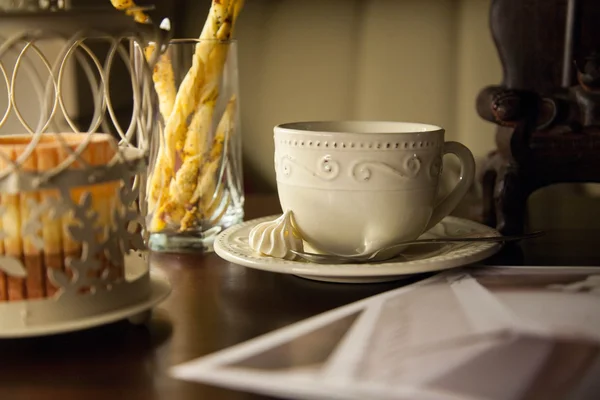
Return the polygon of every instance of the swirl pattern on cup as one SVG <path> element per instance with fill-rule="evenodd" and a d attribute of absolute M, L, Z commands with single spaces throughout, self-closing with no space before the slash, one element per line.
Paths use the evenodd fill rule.
<path fill-rule="evenodd" d="M 442 156 L 437 156 L 439 157 L 434 158 L 431 164 L 429 173 L 431 178 L 437 178 L 441 175 L 443 168 L 443 163 Z"/>
<path fill-rule="evenodd" d="M 415 155 L 406 158 L 401 169 L 396 168 L 384 162 L 368 160 L 364 161 L 358 161 L 351 167 L 350 174 L 358 182 L 369 182 L 375 173 L 380 173 L 389 177 L 404 179 L 408 179 L 416 177 L 421 168 L 421 160 Z"/>
<path fill-rule="evenodd" d="M 336 178 L 339 174 L 340 170 L 340 166 L 338 162 L 332 159 L 331 155 L 327 155 L 318 161 L 318 168 L 319 172 L 316 176 L 326 180 L 331 180 Z"/>
<path fill-rule="evenodd" d="M 292 176 L 293 172 L 296 168 L 301 169 L 313 176 L 322 180 L 327 181 L 335 179 L 339 175 L 340 169 L 340 164 L 329 155 L 327 155 L 318 160 L 316 168 L 314 170 L 311 168 L 298 162 L 295 158 L 288 155 L 282 156 L 279 162 L 276 162 L 276 167 L 281 174 L 286 177 Z"/>

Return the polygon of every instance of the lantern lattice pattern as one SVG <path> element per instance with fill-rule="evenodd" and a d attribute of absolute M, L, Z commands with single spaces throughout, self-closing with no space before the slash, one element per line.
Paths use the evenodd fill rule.
<path fill-rule="evenodd" d="M 151 283 L 147 262 L 143 256 L 144 202 L 137 199 L 143 192 L 157 110 L 151 75 L 152 60 L 144 61 L 143 46 L 149 41 L 161 42 L 159 31 L 150 25 L 136 24 L 131 18 L 110 8 L 78 9 L 72 5 L 77 1 L 0 1 L 0 184 L 0 332 L 43 324 L 68 321 L 118 309 L 145 299 L 150 295 Z M 40 5 L 56 11 L 40 11 Z"/>

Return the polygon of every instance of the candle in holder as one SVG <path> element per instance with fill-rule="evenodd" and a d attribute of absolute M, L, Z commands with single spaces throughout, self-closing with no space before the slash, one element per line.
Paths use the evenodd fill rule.
<path fill-rule="evenodd" d="M 48 272 L 53 269 L 65 272 L 66 276 L 73 276 L 69 263 L 84 257 L 83 238 L 73 234 L 73 228 L 93 229 L 99 250 L 90 256 L 99 261 L 98 268 L 88 272 L 98 276 L 104 275 L 107 283 L 123 278 L 123 262 L 113 263 L 106 256 L 102 247 L 109 235 L 112 222 L 112 212 L 117 206 L 120 181 L 64 188 L 60 183 L 50 188 L 2 194 L 0 200 L 2 214 L 0 219 L 4 233 L 0 248 L 4 260 L 10 260 L 15 265 L 22 264 L 22 270 L 16 274 L 0 270 L 0 301 L 12 301 L 50 297 L 54 295 L 59 287 Z M 108 134 L 54 134 L 42 134 L 38 139 L 29 135 L 0 136 L 0 177 L 17 181 L 19 173 L 37 180 L 45 176 L 49 182 L 65 170 L 83 170 L 87 168 L 108 165 L 117 152 L 117 142 Z M 81 226 L 81 222 L 73 215 L 74 211 L 63 207 L 65 192 L 75 204 L 79 204 L 89 195 L 91 199 L 90 213 L 95 213 L 93 227 Z"/>

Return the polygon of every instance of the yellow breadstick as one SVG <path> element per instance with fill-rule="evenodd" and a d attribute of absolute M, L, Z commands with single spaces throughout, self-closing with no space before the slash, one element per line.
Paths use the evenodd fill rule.
<path fill-rule="evenodd" d="M 172 67 L 167 55 L 162 55 L 157 62 L 153 72 L 153 80 L 155 84 L 155 89 L 159 98 L 159 105 L 161 113 L 165 122 L 172 112 L 175 96 L 175 88 Z M 160 192 L 164 186 L 162 182 L 170 180 L 172 174 L 166 166 L 168 163 L 168 157 L 164 153 L 164 149 L 160 146 L 154 170 L 156 173 L 151 174 L 149 178 L 148 208 L 151 213 L 159 200 Z M 112 5 L 117 9 L 125 11 L 127 15 L 133 16 L 136 22 L 143 23 L 147 23 L 151 20 L 143 11 L 134 9 L 137 6 L 133 0 L 111 0 Z M 153 53 L 156 46 L 150 45 L 145 51 L 146 58 L 149 59 Z"/>
<path fill-rule="evenodd" d="M 168 190 L 168 183 L 173 175 L 177 153 L 183 149 L 187 128 L 187 120 L 189 116 L 195 108 L 198 102 L 198 93 L 196 87 L 201 86 L 203 78 L 199 72 L 204 69 L 204 64 L 198 57 L 194 57 L 193 63 L 191 68 L 181 84 L 175 100 L 174 109 L 169 118 L 165 128 L 164 143 L 160 143 L 165 147 L 164 151 L 159 152 L 156 165 L 153 170 L 154 172 L 150 180 L 150 198 L 159 198 L 158 204 L 154 208 L 160 208 L 169 197 L 168 193 L 157 195 L 155 194 Z"/>
<path fill-rule="evenodd" d="M 159 97 L 159 107 L 165 121 L 171 115 L 175 97 L 175 88 L 172 67 L 167 55 L 163 55 L 158 60 L 153 73 L 153 79 L 155 83 L 155 89 Z M 156 173 L 151 174 L 149 178 L 148 208 L 151 213 L 159 200 L 160 192 L 164 186 L 163 181 L 169 181 L 173 173 L 166 167 L 169 159 L 160 146 L 155 169 Z M 127 15 L 133 16 L 136 22 L 143 23 L 147 23 L 151 20 L 143 11 L 134 9 L 137 6 L 133 0 L 111 0 L 112 5 L 117 9 L 125 11 Z M 145 51 L 146 57 L 149 58 L 152 54 L 154 50 L 154 45 L 150 45 Z"/>
<path fill-rule="evenodd" d="M 150 22 L 150 18 L 143 12 L 144 11 L 133 9 L 137 7 L 137 6 L 133 0 L 111 0 L 112 5 L 119 10 L 125 11 L 127 15 L 133 16 L 136 22 L 141 23 L 146 23 Z"/>
<path fill-rule="evenodd" d="M 175 85 L 174 73 L 170 56 L 168 52 L 159 56 L 153 69 L 153 79 L 155 90 L 158 96 L 160 113 L 165 121 L 167 121 L 173 110 L 174 105 L 177 92 Z M 150 44 L 144 51 L 147 60 L 151 60 L 156 48 L 156 44 Z"/>
<path fill-rule="evenodd" d="M 177 225 L 185 215 L 185 211 L 182 204 L 170 201 L 168 197 L 168 190 L 163 190 L 160 196 L 159 201 L 160 207 L 152 214 L 152 218 L 150 224 L 150 232 L 159 232 L 165 230 L 168 225 Z"/>
<path fill-rule="evenodd" d="M 200 209 L 188 206 L 184 220 L 186 224 L 182 223 L 181 230 L 186 230 L 189 226 L 189 221 L 193 221 L 191 214 L 195 215 L 199 212 L 203 216 L 203 208 L 208 206 L 212 200 L 217 185 L 216 178 L 217 171 L 223 160 L 223 151 L 226 143 L 230 138 L 234 128 L 235 113 L 237 101 L 234 95 L 230 100 L 217 127 L 216 132 L 208 158 L 202 166 L 198 175 L 195 189 L 189 201 L 192 204 L 196 204 L 200 201 Z"/>
<path fill-rule="evenodd" d="M 194 115 L 187 133 L 184 148 L 183 164 L 177 173 L 174 183 L 174 187 L 171 191 L 172 198 L 177 197 L 175 200 L 185 205 L 190 201 L 195 188 L 202 160 L 206 145 L 202 132 L 210 132 L 215 105 L 215 100 L 210 100 L 202 105 L 199 111 Z"/>
<path fill-rule="evenodd" d="M 163 117 L 164 121 L 167 121 L 173 110 L 176 96 L 176 92 L 174 76 L 171 60 L 169 55 L 166 53 L 159 57 L 154 67 L 153 74 L 153 79 L 155 90 L 158 96 L 160 112 Z M 172 170 L 168 166 L 168 158 L 166 154 L 165 146 L 159 145 L 157 158 L 155 167 L 149 181 L 148 206 L 149 212 L 153 212 L 159 199 L 162 188 L 166 186 L 172 175 Z M 155 45 L 151 44 L 145 50 L 145 57 L 150 60 L 155 50 Z"/>
<path fill-rule="evenodd" d="M 151 233 L 166 228 L 166 220 L 176 223 L 183 217 L 184 207 L 190 208 L 190 194 L 208 188 L 210 181 L 214 181 L 214 173 L 208 173 L 219 165 L 212 160 L 206 166 L 202 165 L 203 146 L 210 131 L 210 125 L 202 123 L 196 126 L 197 121 L 206 121 L 214 106 L 210 103 L 218 97 L 218 83 L 222 74 L 229 46 L 220 42 L 229 39 L 238 16 L 243 6 L 243 0 L 213 0 L 207 21 L 204 26 L 200 39 L 214 39 L 200 41 L 196 46 L 191 68 L 186 75 L 177 93 L 172 111 L 166 123 L 163 147 L 159 152 L 149 185 L 149 209 L 154 210 L 150 228 Z M 181 159 L 182 165 L 174 178 L 173 176 L 177 159 Z M 193 113 L 191 127 L 187 126 L 188 117 Z M 222 143 L 216 147 L 218 154 L 222 152 Z"/>
<path fill-rule="evenodd" d="M 219 97 L 218 83 L 222 74 L 229 49 L 229 45 L 205 39 L 223 41 L 229 39 L 232 33 L 234 25 L 243 5 L 243 0 L 234 0 L 229 2 L 217 1 L 212 2 L 211 12 L 200 37 L 205 40 L 197 44 L 196 53 L 206 61 L 205 79 L 204 80 L 205 86 L 199 89 L 201 101 L 197 114 L 205 112 L 204 108 L 211 106 L 203 103 Z M 189 196 L 189 191 L 195 186 L 193 197 L 199 197 L 198 190 L 203 193 L 211 187 L 215 187 L 214 177 L 219 161 L 210 160 L 203 166 L 199 173 L 193 174 L 187 172 L 196 169 L 200 164 L 198 158 L 188 153 L 189 161 L 184 157 L 182 169 L 185 169 L 186 173 L 177 180 L 179 198 L 183 196 L 186 201 Z M 195 141 L 199 143 L 205 142 L 210 130 L 207 125 L 202 131 L 188 130 L 186 143 Z M 186 230 L 194 219 L 191 215 L 198 212 L 197 207 L 188 205 L 185 218 L 182 222 L 180 230 Z M 198 181 L 189 181 L 196 176 Z M 191 204 L 198 202 L 192 199 Z"/>
<path fill-rule="evenodd" d="M 184 225 L 184 222 L 180 220 L 184 213 L 189 213 L 183 209 L 189 203 L 197 184 L 205 145 L 198 140 L 200 137 L 199 131 L 206 129 L 210 130 L 215 103 L 212 101 L 202 107 L 201 111 L 195 114 L 190 125 L 184 147 L 184 162 L 171 183 L 169 190 L 169 199 L 158 208 L 158 212 L 154 214 L 151 224 L 153 228 L 158 228 L 161 224 L 160 219 L 170 215 L 171 223 L 176 224 Z"/>
<path fill-rule="evenodd" d="M 192 66 L 180 86 L 177 94 L 173 111 L 166 125 L 166 139 L 167 152 L 173 162 L 175 159 L 176 152 L 181 152 L 184 146 L 187 129 L 187 120 L 189 116 L 195 109 L 200 98 L 197 88 L 202 87 L 204 77 L 201 73 L 204 69 L 204 62 L 198 57 L 194 57 Z"/>
<path fill-rule="evenodd" d="M 228 103 L 221 119 L 217 127 L 215 136 L 212 145 L 210 153 L 206 165 L 214 164 L 218 165 L 222 157 L 225 144 L 230 138 L 234 128 L 237 101 L 236 96 L 232 96 Z M 205 184 L 203 184 L 204 180 L 204 176 L 202 176 L 194 193 L 191 199 L 192 202 L 196 202 L 203 194 L 207 193 Z M 207 166 L 207 171 L 211 170 Z"/>
<path fill-rule="evenodd" d="M 148 195 L 148 209 L 149 213 L 153 213 L 168 197 L 169 184 L 173 176 L 173 168 L 169 162 L 166 146 L 163 142 L 167 139 L 163 137 L 159 146 L 157 157 L 155 164 L 152 168 L 148 178 L 148 186 L 149 190 Z"/>
<path fill-rule="evenodd" d="M 221 164 L 225 142 L 230 136 L 233 129 L 235 115 L 236 99 L 234 95 L 230 100 L 216 130 L 216 134 L 212 144 L 210 153 L 206 161 L 202 163 L 201 156 L 189 156 L 178 172 L 175 180 L 171 184 L 170 192 L 171 198 L 160 207 L 158 212 L 154 214 L 151 225 L 156 229 L 162 226 L 161 218 L 170 217 L 172 223 L 180 222 L 180 232 L 192 227 L 199 213 L 202 215 L 203 210 L 212 200 L 217 183 L 215 179 L 218 168 Z M 204 105 L 203 112 L 196 115 L 204 115 L 204 126 L 210 126 L 215 103 L 211 102 Z M 200 135 L 189 135 L 186 142 L 188 151 L 192 154 L 199 154 L 200 148 L 195 146 L 200 146 L 197 140 Z M 199 210 L 197 204 L 202 197 L 204 201 Z"/>
<path fill-rule="evenodd" d="M 165 150 L 160 152 L 150 182 L 150 199 L 159 198 L 158 203 L 151 208 L 156 209 L 153 215 L 151 225 L 151 232 L 165 226 L 165 221 L 159 221 L 169 215 L 176 224 L 178 215 L 183 213 L 183 205 L 172 198 L 166 184 L 170 180 L 175 167 L 175 161 L 179 152 L 182 161 L 185 161 L 182 152 L 187 137 L 187 120 L 190 114 L 196 110 L 202 91 L 197 88 L 204 88 L 205 68 L 205 62 L 216 44 L 209 41 L 201 41 L 196 46 L 191 68 L 187 73 L 180 86 L 176 97 L 173 111 L 167 122 L 165 129 L 165 138 L 164 142 Z M 224 20 L 224 1 L 213 0 L 209 17 L 200 38 L 215 37 Z M 187 165 L 186 170 L 191 170 L 194 165 Z"/>

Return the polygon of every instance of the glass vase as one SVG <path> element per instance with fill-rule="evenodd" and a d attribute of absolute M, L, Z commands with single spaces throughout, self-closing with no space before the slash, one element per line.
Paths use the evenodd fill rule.
<path fill-rule="evenodd" d="M 166 252 L 211 251 L 215 236 L 224 229 L 243 220 L 242 154 L 239 115 L 240 107 L 236 41 L 180 39 L 171 41 L 160 57 L 154 71 L 155 88 L 159 99 L 161 119 L 160 140 L 155 141 L 147 187 L 149 246 L 153 251 Z"/>

